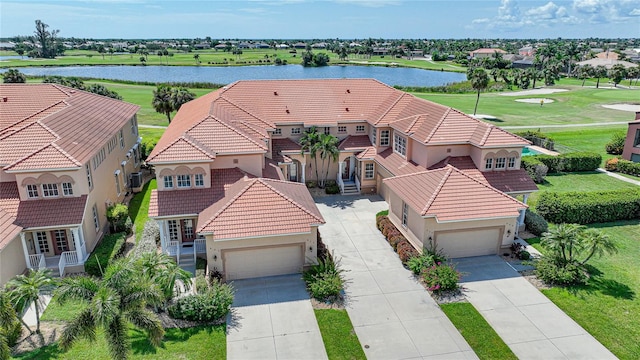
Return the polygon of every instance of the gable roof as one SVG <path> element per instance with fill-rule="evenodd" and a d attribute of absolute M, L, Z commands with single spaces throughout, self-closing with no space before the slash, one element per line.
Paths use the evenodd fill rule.
<path fill-rule="evenodd" d="M 36 169 L 64 169 L 79 168 L 83 165 L 73 158 L 58 146 L 54 143 L 52 143 L 42 148 L 4 168 L 4 170 L 10 171 L 14 171 Z"/>
<path fill-rule="evenodd" d="M 304 184 L 260 178 L 255 179 L 243 179 L 239 181 L 230 188 L 227 196 L 201 212 L 198 218 L 198 233 L 214 233 L 214 240 L 283 234 L 291 234 L 309 232 L 312 226 L 325 222 Z"/>
<path fill-rule="evenodd" d="M 159 163 L 181 161 L 202 161 L 207 162 L 215 159 L 215 154 L 210 154 L 186 134 L 177 139 L 171 144 L 160 151 L 153 154 L 153 157 L 148 157 L 147 162 Z"/>
<path fill-rule="evenodd" d="M 385 184 L 406 203 L 423 217 L 435 217 L 438 222 L 457 221 L 502 217 L 517 217 L 521 209 L 528 208 L 525 204 L 503 193 L 484 183 L 479 181 L 450 165 L 443 168 L 384 179 Z M 422 189 L 416 192 L 415 189 Z"/>

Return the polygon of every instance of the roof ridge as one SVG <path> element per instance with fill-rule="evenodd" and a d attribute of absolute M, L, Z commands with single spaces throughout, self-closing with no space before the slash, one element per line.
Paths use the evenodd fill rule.
<path fill-rule="evenodd" d="M 474 178 L 468 174 L 452 165 L 448 165 L 450 167 L 457 172 L 461 174 L 467 178 L 493 191 L 514 202 L 518 203 L 527 207 L 527 205 L 516 199 L 499 190 L 488 184 L 486 184 Z"/>
<path fill-rule="evenodd" d="M 454 167 L 450 165 L 445 165 L 447 166 L 442 169 L 446 169 L 446 172 L 437 187 L 435 188 L 433 193 L 423 208 L 420 216 L 424 216 L 427 212 L 430 207 L 438 196 L 440 191 L 450 176 L 452 172 Z"/>
<path fill-rule="evenodd" d="M 178 139 L 182 138 L 188 143 L 204 154 L 211 158 L 215 158 L 215 155 L 211 155 L 206 149 L 205 151 L 205 146 L 198 141 L 189 134 L 185 133 Z"/>
<path fill-rule="evenodd" d="M 55 143 L 51 142 L 51 143 L 46 144 L 41 147 L 35 151 L 30 153 L 23 157 L 17 160 L 5 167 L 5 170 L 10 170 L 22 162 L 37 155 L 47 148 L 52 147 L 70 161 L 81 168 L 82 164 L 62 149 Z"/>
<path fill-rule="evenodd" d="M 380 120 L 386 116 L 398 103 L 405 95 L 409 95 L 409 94 L 404 92 L 400 92 L 400 96 L 394 101 L 393 102 L 386 111 L 382 112 L 384 113 L 380 115 L 380 117 L 374 122 L 374 126 L 375 125 L 380 122 Z"/>
<path fill-rule="evenodd" d="M 290 182 L 272 179 L 258 178 L 257 180 L 266 186 L 297 207 L 313 217 L 319 221 L 323 221 L 319 218 L 309 210 L 283 193 L 266 182 L 271 181 L 288 184 L 286 183 L 292 183 Z M 300 184 L 301 187 L 304 184 Z"/>
<path fill-rule="evenodd" d="M 221 99 L 225 101 L 241 111 L 262 122 L 266 125 L 271 127 L 275 127 L 275 124 L 273 125 L 264 119 L 260 116 L 256 115 L 252 112 L 240 106 L 236 103 L 224 95 L 224 93 L 221 93 L 218 98 L 213 101 L 212 102 L 211 108 L 212 110 L 216 100 Z"/>
<path fill-rule="evenodd" d="M 484 134 L 481 140 L 479 145 L 483 147 L 492 131 L 495 126 L 491 124 L 492 125 L 487 126 Z M 479 124 L 478 126 L 480 126 Z"/>
<path fill-rule="evenodd" d="M 17 129 L 12 132 L 9 132 L 3 135 L 0 135 L 0 139 L 2 139 L 12 135 L 36 123 L 39 123 L 43 126 L 56 137 L 59 139 L 60 138 L 57 134 L 40 122 L 43 119 L 39 119 Z M 68 107 L 69 105 L 65 100 L 61 100 L 54 103 L 45 108 L 27 116 L 20 120 L 14 123 L 12 126 L 19 124 L 45 111 L 50 109 L 55 106 L 61 103 L 65 103 Z M 49 114 L 51 115 L 55 113 Z"/>
<path fill-rule="evenodd" d="M 225 210 L 233 203 L 243 194 L 251 187 L 254 185 L 258 178 L 250 178 L 246 180 L 242 177 L 239 181 L 246 181 L 247 185 L 240 189 L 240 191 L 228 201 L 222 205 L 220 209 L 215 213 L 202 225 L 198 226 L 199 229 L 202 229 L 206 227 L 211 223 Z M 216 205 L 215 204 L 209 205 L 211 206 Z"/>
<path fill-rule="evenodd" d="M 69 154 L 67 152 L 54 142 L 53 141 L 50 145 L 57 149 L 59 151 L 66 157 L 80 167 L 82 166 L 82 162 L 81 164 L 79 161 Z"/>
<path fill-rule="evenodd" d="M 437 130 L 441 127 L 444 122 L 444 121 L 451 111 L 453 109 L 449 106 L 441 118 L 436 124 L 432 130 L 428 135 L 424 141 L 424 143 L 428 143 L 434 135 Z"/>

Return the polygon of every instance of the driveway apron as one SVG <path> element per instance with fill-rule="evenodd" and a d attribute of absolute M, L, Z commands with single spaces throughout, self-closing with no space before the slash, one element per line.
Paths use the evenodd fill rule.
<path fill-rule="evenodd" d="M 227 320 L 227 359 L 277 359 L 281 360 L 314 359 L 327 359 L 327 355 L 307 291 L 300 274 L 233 281 L 235 296 L 232 311 Z"/>
<path fill-rule="evenodd" d="M 519 359 L 615 359 L 614 355 L 561 310 L 506 262 L 497 256 L 483 256 L 455 260 L 458 270 L 464 274 L 462 281 L 467 299 L 484 317 Z"/>
<path fill-rule="evenodd" d="M 429 294 L 403 266 L 398 257 L 377 229 L 375 223 L 375 214 L 389 207 L 379 196 L 330 196 L 316 199 L 316 203 L 327 223 L 319 228 L 324 242 L 345 270 L 347 303 L 346 308 L 361 344 L 368 359 L 477 359 L 476 355 Z"/>

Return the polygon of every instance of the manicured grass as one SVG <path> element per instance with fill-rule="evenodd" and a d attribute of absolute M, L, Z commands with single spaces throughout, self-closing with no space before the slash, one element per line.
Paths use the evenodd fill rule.
<path fill-rule="evenodd" d="M 135 195 L 129 203 L 129 214 L 134 224 L 136 239 L 139 239 L 143 231 L 144 225 L 148 219 L 148 213 L 151 191 L 157 188 L 157 184 L 156 179 L 152 179 L 144 185 L 141 192 Z"/>
<path fill-rule="evenodd" d="M 616 156 L 606 153 L 605 146 L 611 139 L 613 135 L 619 132 L 624 132 L 626 135 L 627 125 L 615 125 L 613 126 L 604 126 L 580 128 L 575 129 L 541 128 L 541 131 L 549 135 L 555 142 L 558 151 L 563 152 L 582 151 L 595 152 L 600 154 L 603 158 L 603 167 L 605 161 Z"/>
<path fill-rule="evenodd" d="M 160 359 L 164 360 L 177 359 L 226 359 L 226 325 L 206 326 L 182 329 L 167 329 L 162 345 L 156 349 L 151 345 L 143 332 L 131 328 L 129 332 L 131 339 L 131 359 Z M 96 342 L 92 343 L 85 340 L 79 341 L 67 352 L 62 352 L 57 343 L 14 357 L 18 359 L 36 359 L 40 360 L 53 359 L 110 359 L 103 334 L 98 331 Z"/>
<path fill-rule="evenodd" d="M 80 301 L 76 301 L 72 300 L 68 301 L 63 305 L 58 302 L 54 296 L 45 310 L 41 317 L 41 321 L 69 321 L 75 318 L 86 306 L 86 304 Z"/>
<path fill-rule="evenodd" d="M 469 303 L 451 303 L 449 304 L 442 304 L 441 308 L 459 331 L 480 359 L 518 359 L 504 342 L 476 309 Z"/>
<path fill-rule="evenodd" d="M 598 228 L 615 241 L 619 249 L 617 254 L 591 260 L 588 264 L 592 266 L 592 277 L 586 286 L 576 286 L 543 290 L 543 293 L 605 346 L 621 359 L 640 359 L 640 327 L 638 321 L 640 314 L 640 220 L 588 225 L 591 227 Z"/>
<path fill-rule="evenodd" d="M 349 316 L 345 310 L 329 309 L 315 309 L 314 311 L 320 329 L 327 354 L 329 359 L 366 359 L 360 343 L 354 331 Z"/>

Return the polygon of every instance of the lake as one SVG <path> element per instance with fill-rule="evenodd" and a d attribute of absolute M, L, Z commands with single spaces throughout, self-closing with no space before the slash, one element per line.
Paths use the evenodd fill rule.
<path fill-rule="evenodd" d="M 370 66 L 330 66 L 314 68 L 306 68 L 299 65 L 290 65 L 282 66 L 264 65 L 257 66 L 216 67 L 200 66 L 80 66 L 58 67 L 29 67 L 19 68 L 19 71 L 27 75 L 33 75 L 42 76 L 49 75 L 70 76 L 105 79 L 153 82 L 208 82 L 220 84 L 225 84 L 240 80 L 285 79 L 356 78 L 374 78 L 389 85 L 412 86 L 438 86 L 466 80 L 466 75 L 462 73 L 444 72 L 410 68 Z M 7 71 L 3 68 L 0 72 Z"/>

